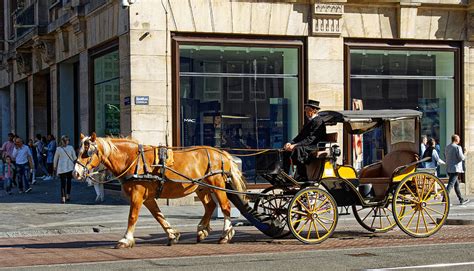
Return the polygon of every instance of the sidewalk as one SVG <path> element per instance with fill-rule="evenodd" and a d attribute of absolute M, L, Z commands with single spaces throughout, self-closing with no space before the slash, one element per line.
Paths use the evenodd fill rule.
<path fill-rule="evenodd" d="M 19 194 L 15 187 L 12 195 L 6 195 L 4 190 L 0 190 L 0 217 L 3 222 L 0 225 L 0 237 L 36 236 L 69 233 L 119 232 L 125 232 L 127 225 L 129 209 L 129 203 L 116 193 L 111 196 L 105 191 L 105 202 L 98 204 L 94 203 L 96 195 L 93 187 L 88 187 L 86 183 L 73 181 L 70 202 L 65 204 L 60 203 L 60 181 L 40 181 L 32 186 L 33 190 L 27 194 Z M 194 230 L 199 222 L 204 211 L 201 204 L 190 206 L 160 206 L 171 225 L 181 228 L 186 227 Z M 144 206 L 141 210 L 136 229 L 156 229 L 162 233 L 161 227 Z M 216 229 L 221 227 L 222 220 L 212 220 L 212 224 Z"/>

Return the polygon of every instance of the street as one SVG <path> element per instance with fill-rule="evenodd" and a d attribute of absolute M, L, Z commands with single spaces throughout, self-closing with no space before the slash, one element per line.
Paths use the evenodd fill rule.
<path fill-rule="evenodd" d="M 185 206 L 163 206 L 162 210 L 172 225 L 177 227 L 183 234 L 180 243 L 167 248 L 165 234 L 146 209 L 142 210 L 135 234 L 137 245 L 133 249 L 117 250 L 112 248 L 125 232 L 128 210 L 127 202 L 116 196 L 108 196 L 105 203 L 98 205 L 92 204 L 95 196 L 92 188 L 83 183 L 74 182 L 71 204 L 60 204 L 58 200 L 58 182 L 41 182 L 35 185 L 32 194 L 0 197 L 0 215 L 3 222 L 0 227 L 0 266 L 6 269 L 27 270 L 126 270 L 139 268 L 145 270 L 157 269 L 170 270 L 270 270 L 319 269 L 323 270 L 395 268 L 408 267 L 433 268 L 436 263 L 441 269 L 472 270 L 474 266 L 474 224 L 474 203 L 462 207 L 455 202 L 451 209 L 448 223 L 436 234 L 428 238 L 415 239 L 406 235 L 397 228 L 387 233 L 376 234 L 365 231 L 355 220 L 352 215 L 341 216 L 334 235 L 326 241 L 317 245 L 305 245 L 290 237 L 283 239 L 270 239 L 240 218 L 232 220 L 238 224 L 233 243 L 228 245 L 217 245 L 223 221 L 216 219 L 212 221 L 213 232 L 202 244 L 196 244 L 196 226 L 203 212 L 201 205 Z"/>

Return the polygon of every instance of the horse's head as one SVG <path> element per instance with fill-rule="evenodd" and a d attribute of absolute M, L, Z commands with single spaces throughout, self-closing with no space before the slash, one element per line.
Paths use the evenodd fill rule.
<path fill-rule="evenodd" d="M 101 151 L 98 145 L 96 133 L 94 131 L 90 137 L 81 134 L 81 143 L 78 155 L 73 173 L 74 178 L 78 180 L 84 179 L 89 176 L 92 171 L 100 165 L 102 161 L 102 156 Z"/>

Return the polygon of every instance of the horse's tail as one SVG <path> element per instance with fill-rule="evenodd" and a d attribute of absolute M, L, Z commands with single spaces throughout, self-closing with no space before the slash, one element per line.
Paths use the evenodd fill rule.
<path fill-rule="evenodd" d="M 229 153 L 226 153 L 227 157 L 230 161 L 231 167 L 230 171 L 232 180 L 233 188 L 238 191 L 243 192 L 241 191 L 246 191 L 246 182 L 245 178 L 242 174 L 242 173 L 239 169 L 237 164 Z"/>

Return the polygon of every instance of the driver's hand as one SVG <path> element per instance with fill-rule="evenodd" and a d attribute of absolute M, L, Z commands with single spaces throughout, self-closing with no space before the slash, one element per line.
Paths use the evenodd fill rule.
<path fill-rule="evenodd" d="M 288 151 L 291 145 L 290 143 L 286 143 L 283 148 L 285 148 L 283 149 Z"/>

